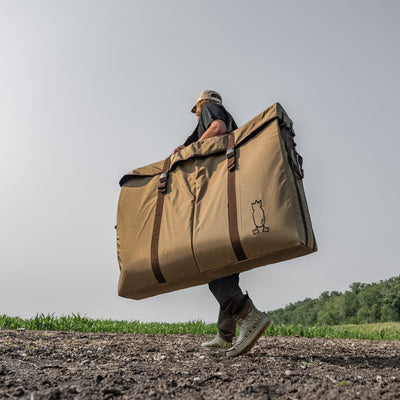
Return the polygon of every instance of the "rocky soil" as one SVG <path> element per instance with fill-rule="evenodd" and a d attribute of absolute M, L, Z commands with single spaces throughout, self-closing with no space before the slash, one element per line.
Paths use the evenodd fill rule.
<path fill-rule="evenodd" d="M 201 349 L 198 344 L 209 337 L 186 335 L 138 335 L 35 331 L 0 331 L 0 398 L 39 400 L 72 399 L 250 399 L 400 399 L 400 342 L 385 342 L 335 339 L 312 339 L 297 337 L 262 337 L 252 351 L 246 355 L 230 359 L 219 353 L 211 353 Z"/>

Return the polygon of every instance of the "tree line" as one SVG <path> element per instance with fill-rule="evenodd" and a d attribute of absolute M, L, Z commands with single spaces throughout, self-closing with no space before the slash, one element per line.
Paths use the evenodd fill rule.
<path fill-rule="evenodd" d="M 336 291 L 323 291 L 319 297 L 314 299 L 308 298 L 302 301 L 291 303 L 285 307 L 267 313 L 271 319 L 275 324 L 297 324 L 309 326 L 320 325 L 329 325 L 352 324 L 383 322 L 396 322 L 400 321 L 400 276 L 370 284 L 355 282 L 350 285 L 350 290 L 345 291 L 344 293 Z"/>

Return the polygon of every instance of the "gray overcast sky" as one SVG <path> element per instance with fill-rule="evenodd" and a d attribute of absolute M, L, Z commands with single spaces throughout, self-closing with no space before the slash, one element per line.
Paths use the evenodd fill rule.
<path fill-rule="evenodd" d="M 272 309 L 330 290 L 344 290 L 354 281 L 371 282 L 399 275 L 399 136 L 400 2 L 387 0 L 221 1 L 97 1 L 0 1 L 0 297 L 0 313 L 28 317 L 40 313 L 81 313 L 91 317 L 169 321 L 200 319 L 213 322 L 217 316 L 217 304 L 206 285 L 138 301 L 117 297 L 118 268 L 114 229 L 120 177 L 129 170 L 163 159 L 192 132 L 195 120 L 189 109 L 202 89 L 217 89 L 240 126 L 278 100 L 294 121 L 298 148 L 305 161 L 305 188 L 320 252 L 309 256 L 242 273 L 241 284 L 261 309 Z"/>

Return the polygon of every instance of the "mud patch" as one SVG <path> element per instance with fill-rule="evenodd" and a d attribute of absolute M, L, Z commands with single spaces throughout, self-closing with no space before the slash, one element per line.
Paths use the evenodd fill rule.
<path fill-rule="evenodd" d="M 209 353 L 199 348 L 199 343 L 210 338 L 190 335 L 138 335 L 27 331 L 0 331 L 0 398 L 14 398 L 34 400 L 79 399 L 268 399 L 400 399 L 400 342 L 385 342 L 332 339 L 313 339 L 294 337 L 262 337 L 250 353 L 230 360 L 219 353 Z"/>

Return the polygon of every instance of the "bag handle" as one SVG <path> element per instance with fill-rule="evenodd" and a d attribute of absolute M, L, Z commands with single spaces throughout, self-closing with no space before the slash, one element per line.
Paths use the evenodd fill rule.
<path fill-rule="evenodd" d="M 240 261 L 245 260 L 247 257 L 243 249 L 240 239 L 238 226 L 236 194 L 235 173 L 236 162 L 235 145 L 235 137 L 233 132 L 228 134 L 228 140 L 226 153 L 227 161 L 227 187 L 228 209 L 228 221 L 229 233 L 232 246 L 237 259 Z"/>
<path fill-rule="evenodd" d="M 161 222 L 163 210 L 164 201 L 164 197 L 166 193 L 166 188 L 170 166 L 170 156 L 164 162 L 163 170 L 159 179 L 158 189 L 158 193 L 153 228 L 151 244 L 151 264 L 153 273 L 158 283 L 165 283 L 166 280 L 161 271 L 159 261 L 158 251 L 159 241 Z"/>

